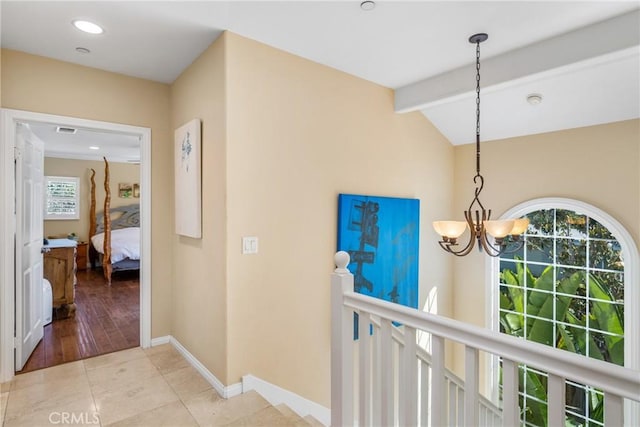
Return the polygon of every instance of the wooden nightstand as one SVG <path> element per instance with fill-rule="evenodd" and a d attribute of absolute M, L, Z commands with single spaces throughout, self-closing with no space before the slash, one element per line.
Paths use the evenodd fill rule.
<path fill-rule="evenodd" d="M 48 244 L 43 247 L 48 250 L 43 254 L 43 277 L 49 281 L 52 287 L 54 313 L 53 319 L 63 319 L 74 315 L 76 309 L 74 301 L 75 297 L 76 271 L 76 261 L 75 257 L 76 249 L 74 246 L 67 246 L 75 243 L 65 239 L 50 239 Z"/>
<path fill-rule="evenodd" d="M 88 267 L 88 242 L 78 242 L 76 252 L 76 264 L 78 270 L 86 270 Z"/>

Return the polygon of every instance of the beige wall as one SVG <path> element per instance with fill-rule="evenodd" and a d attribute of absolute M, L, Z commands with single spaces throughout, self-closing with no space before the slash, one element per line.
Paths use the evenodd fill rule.
<path fill-rule="evenodd" d="M 95 169 L 96 197 L 96 212 L 99 213 L 103 211 L 105 193 L 104 186 L 104 162 L 100 161 L 77 160 L 45 157 L 44 172 L 46 176 L 57 176 L 78 177 L 80 181 L 79 193 L 80 201 L 80 218 L 76 220 L 44 220 L 44 236 L 66 236 L 74 231 L 80 241 L 88 241 L 89 227 L 90 193 L 91 181 L 90 183 L 91 168 Z M 116 207 L 139 203 L 140 198 L 118 198 L 118 183 L 140 183 L 140 165 L 110 162 L 109 167 L 110 171 L 111 207 Z"/>
<path fill-rule="evenodd" d="M 2 82 L 1 107 L 148 127 L 152 130 L 152 238 L 152 337 L 170 334 L 170 293 L 172 270 L 172 248 L 171 244 L 172 212 L 173 194 L 166 189 L 172 189 L 172 175 L 166 172 L 172 169 L 171 143 L 172 137 L 169 124 L 169 89 L 168 85 L 130 77 L 28 54 L 4 49 L 1 53 Z"/>
<path fill-rule="evenodd" d="M 435 218 L 451 216 L 452 192 L 453 147 L 420 113 L 399 115 L 393 112 L 393 91 L 234 34 L 227 33 L 227 219 L 229 350 L 229 382 L 237 382 L 243 374 L 250 373 L 326 406 L 330 403 L 330 275 L 336 245 L 338 193 L 348 193 L 417 198 L 421 200 L 420 292 L 422 303 L 431 287 L 439 287 L 440 313 L 451 316 L 451 259 L 440 250 L 430 224 Z M 241 255 L 241 236 L 258 236 L 260 252 L 256 255 Z M 204 192 L 215 183 L 205 183 Z"/>
<path fill-rule="evenodd" d="M 422 242 L 434 241 L 429 224 L 433 218 L 450 215 L 452 203 L 450 174 L 453 166 L 453 148 L 420 114 L 400 115 L 393 113 L 393 94 L 389 90 L 227 32 L 180 76 L 171 88 L 172 124 L 174 128 L 195 117 L 203 122 L 203 238 L 199 240 L 180 237 L 174 241 L 175 273 L 173 335 L 227 385 L 239 382 L 242 375 L 250 373 L 324 405 L 329 406 L 329 310 L 329 280 L 336 243 L 337 195 L 342 192 L 421 198 L 422 203 Z M 421 296 L 434 286 L 440 289 L 441 311 L 450 315 L 451 261 L 434 246 L 425 246 L 421 254 Z M 260 237 L 258 255 L 240 255 L 241 237 L 249 235 Z"/>
<path fill-rule="evenodd" d="M 174 254 L 174 267 L 172 303 L 172 334 L 220 380 L 226 384 L 230 383 L 227 373 L 228 346 L 227 315 L 226 244 L 226 96 L 225 88 L 226 70 L 225 60 L 226 47 L 226 35 L 222 35 L 171 85 L 172 125 L 173 130 L 195 117 L 202 120 L 202 240 L 175 236 L 172 226 Z M 172 168 L 165 172 L 172 176 Z"/>
<path fill-rule="evenodd" d="M 510 208 L 528 200 L 544 197 L 560 197 L 574 199 L 588 203 L 608 213 L 620 222 L 635 239 L 638 246 L 640 239 L 640 119 L 615 123 L 482 143 L 482 172 L 485 178 L 485 186 L 481 198 L 485 207 L 493 210 L 493 217 L 497 218 Z M 454 280 L 455 306 L 455 319 L 485 327 L 486 304 L 485 255 L 475 252 L 469 256 L 455 260 Z M 462 212 L 468 207 L 473 195 L 473 176 L 475 172 L 475 145 L 456 146 L 455 200 L 456 216 L 462 219 Z M 459 357 L 456 366 L 461 366 L 463 362 Z"/>

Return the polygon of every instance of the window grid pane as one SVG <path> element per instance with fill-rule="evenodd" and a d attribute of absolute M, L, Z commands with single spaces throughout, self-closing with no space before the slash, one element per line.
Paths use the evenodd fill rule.
<path fill-rule="evenodd" d="M 529 228 L 523 236 L 523 248 L 500 258 L 500 331 L 506 333 L 590 357 L 623 365 L 624 320 L 624 263 L 620 244 L 604 226 L 585 215 L 567 210 L 547 209 L 525 215 L 530 219 Z M 567 381 L 567 425 L 585 425 L 602 426 L 603 394 L 597 390 Z M 542 413 L 546 419 L 546 374 L 523 366 L 521 370 L 520 402 L 522 410 L 523 425 L 535 425 Z M 544 393 L 538 393 L 540 387 L 544 387 Z"/>
<path fill-rule="evenodd" d="M 44 208 L 45 206 L 44 219 L 48 220 L 53 219 L 79 219 L 79 179 L 76 177 L 59 177 L 47 176 L 45 179 L 45 186 L 46 190 Z"/>

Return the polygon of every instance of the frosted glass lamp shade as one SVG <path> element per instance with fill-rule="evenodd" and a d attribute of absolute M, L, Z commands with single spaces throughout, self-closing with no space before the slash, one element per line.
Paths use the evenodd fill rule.
<path fill-rule="evenodd" d="M 530 222 L 528 218 L 519 218 L 521 219 L 516 219 L 514 222 L 514 226 L 509 234 L 516 236 L 523 234 L 527 229 Z"/>
<path fill-rule="evenodd" d="M 494 220 L 490 221 L 485 221 L 484 226 L 487 233 L 493 237 L 499 239 L 503 238 L 509 235 L 514 226 L 514 220 Z"/>
<path fill-rule="evenodd" d="M 455 239 L 462 235 L 467 227 L 467 223 L 463 221 L 434 221 L 433 226 L 436 232 L 441 236 Z"/>

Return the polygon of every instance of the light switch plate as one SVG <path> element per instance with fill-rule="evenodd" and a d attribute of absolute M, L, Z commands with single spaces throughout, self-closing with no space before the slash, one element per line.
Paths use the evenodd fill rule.
<path fill-rule="evenodd" d="M 242 240 L 242 254 L 257 254 L 258 252 L 258 237 L 252 237 L 243 237 Z"/>

